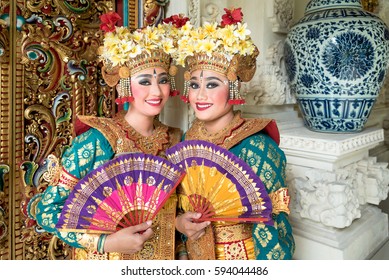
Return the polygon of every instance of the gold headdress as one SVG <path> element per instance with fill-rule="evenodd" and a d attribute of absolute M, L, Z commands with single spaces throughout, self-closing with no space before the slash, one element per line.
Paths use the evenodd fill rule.
<path fill-rule="evenodd" d="M 184 93 L 181 98 L 184 102 L 188 102 L 188 96 L 190 73 L 196 70 L 211 70 L 226 76 L 229 82 L 230 92 L 229 104 L 243 104 L 244 100 L 239 92 L 239 81 L 247 82 L 251 80 L 256 70 L 256 59 L 259 53 L 250 36 L 251 31 L 247 29 L 247 24 L 242 22 L 242 13 L 240 8 L 231 10 L 225 9 L 226 14 L 222 16 L 222 21 L 220 25 L 216 23 L 206 23 L 202 26 L 195 28 L 188 22 L 181 28 L 178 43 L 177 51 L 174 55 L 177 62 L 183 66 L 188 66 L 188 71 L 184 74 L 185 82 Z"/>
<path fill-rule="evenodd" d="M 171 85 L 171 97 L 180 93 L 176 90 L 174 78 L 177 72 L 176 66 L 171 65 L 172 55 L 176 51 L 175 42 L 172 35 L 176 27 L 171 23 L 164 22 L 155 26 L 150 26 L 132 31 L 128 27 L 115 27 L 116 21 L 120 18 L 118 14 L 111 12 L 101 17 L 102 24 L 101 29 L 105 31 L 104 39 L 104 43 L 100 50 L 100 56 L 103 62 L 102 73 L 104 79 L 109 86 L 114 87 L 119 83 L 121 88 L 120 93 L 115 103 L 121 104 L 133 101 L 130 82 L 133 75 L 145 69 L 155 67 L 161 67 L 168 71 Z"/>

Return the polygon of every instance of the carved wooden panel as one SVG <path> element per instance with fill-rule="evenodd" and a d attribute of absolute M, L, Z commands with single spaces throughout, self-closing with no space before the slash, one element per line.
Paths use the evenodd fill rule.
<path fill-rule="evenodd" d="M 23 221 L 21 236 L 15 240 L 22 242 L 22 251 L 15 257 L 25 259 L 64 259 L 69 257 L 69 251 L 63 244 L 41 229 L 32 218 L 27 215 L 26 208 L 31 199 L 43 192 L 47 185 L 43 175 L 46 170 L 46 159 L 49 154 L 60 156 L 64 148 L 69 145 L 74 135 L 73 124 L 77 114 L 111 116 L 113 112 L 111 89 L 106 86 L 102 81 L 96 54 L 102 38 L 99 29 L 99 15 L 113 8 L 113 1 L 89 1 L 29 0 L 19 4 L 21 20 L 23 24 L 18 33 L 18 42 L 20 46 L 17 51 L 19 55 L 17 62 L 17 74 L 22 73 L 21 91 L 22 95 L 20 99 L 15 101 L 21 103 L 23 135 L 21 136 L 23 155 L 15 164 L 20 174 L 21 192 L 23 196 L 20 206 L 22 211 Z"/>
<path fill-rule="evenodd" d="M 7 259 L 11 258 L 10 245 L 11 241 L 10 234 L 10 218 L 11 214 L 10 203 L 9 174 L 10 168 L 10 156 L 8 136 L 10 133 L 9 127 L 10 115 L 10 94 L 9 96 L 8 91 L 10 80 L 10 75 L 8 68 L 10 61 L 10 33 L 7 28 L 6 17 L 0 17 L 0 96 L 0 114 L 1 118 L 0 127 L 0 259 Z M 6 9 L 9 9 L 9 5 L 1 5 L 0 13 L 3 14 Z"/>
<path fill-rule="evenodd" d="M 99 30 L 99 16 L 109 10 L 114 10 L 126 4 L 131 27 L 139 27 L 139 17 L 144 19 L 142 24 L 154 24 L 160 20 L 168 0 L 130 0 L 126 1 L 102 0 L 16 0 L 4 1 L 0 0 L 0 136 L 0 259 L 70 259 L 70 248 L 40 228 L 32 217 L 27 216 L 26 207 L 33 198 L 43 192 L 48 185 L 43 176 L 47 168 L 46 158 L 50 154 L 61 155 L 65 147 L 70 144 L 74 136 L 74 122 L 78 114 L 110 117 L 115 113 L 114 92 L 104 82 L 101 76 L 97 53 L 97 49 L 102 42 L 102 34 Z"/>

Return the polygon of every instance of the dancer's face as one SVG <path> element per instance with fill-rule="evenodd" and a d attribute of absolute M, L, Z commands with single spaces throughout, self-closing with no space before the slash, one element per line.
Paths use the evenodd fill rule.
<path fill-rule="evenodd" d="M 189 93 L 189 101 L 191 106 L 194 110 L 197 118 L 203 121 L 213 121 L 218 119 L 231 112 L 233 107 L 228 103 L 229 97 L 229 87 L 227 78 L 223 75 L 209 70 L 195 70 L 191 75 Z"/>
<path fill-rule="evenodd" d="M 155 68 L 149 68 L 142 71 L 131 77 L 131 89 L 134 100 L 131 104 L 132 107 L 138 111 L 148 116 L 155 116 L 161 113 L 162 110 L 169 97 L 170 89 L 170 85 L 167 72 L 162 68 L 159 67 Z"/>

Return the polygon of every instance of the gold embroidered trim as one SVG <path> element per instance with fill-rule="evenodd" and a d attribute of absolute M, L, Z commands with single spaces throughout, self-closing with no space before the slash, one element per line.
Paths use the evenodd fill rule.
<path fill-rule="evenodd" d="M 205 234 L 200 238 L 196 240 L 192 241 L 193 240 L 187 240 L 186 245 L 188 254 L 188 258 L 191 260 L 215 260 L 216 258 L 215 247 L 215 242 L 213 228 L 212 226 L 208 226 L 205 230 Z"/>
<path fill-rule="evenodd" d="M 79 116 L 80 121 L 100 131 L 106 138 L 109 142 L 115 153 L 142 152 L 150 154 L 163 156 L 166 149 L 171 145 L 173 145 L 179 142 L 182 134 L 180 129 L 168 127 L 155 118 L 154 123 L 154 133 L 150 136 L 143 136 L 128 124 L 124 117 L 126 112 L 120 112 L 113 118 L 105 118 L 89 116 Z"/>
<path fill-rule="evenodd" d="M 262 130 L 273 120 L 271 119 L 246 119 L 241 117 L 241 111 L 236 111 L 233 119 L 229 125 L 216 133 L 209 133 L 206 129 L 203 122 L 196 119 L 191 127 L 186 134 L 186 140 L 191 140 L 195 139 L 208 141 L 225 148 L 229 149 L 234 146 L 241 141 L 249 136 Z"/>
<path fill-rule="evenodd" d="M 51 154 L 47 157 L 48 164 L 47 162 L 47 171 L 42 175 L 43 179 L 49 183 L 49 185 L 57 185 L 60 178 L 60 175 L 62 167 L 60 162 L 58 158 L 55 155 Z"/>
<path fill-rule="evenodd" d="M 81 236 L 81 239 L 77 242 L 82 246 L 87 250 L 90 251 L 97 251 L 97 245 L 100 234 L 90 234 L 84 233 L 86 234 L 78 235 Z"/>
<path fill-rule="evenodd" d="M 118 127 L 116 122 L 121 120 L 119 119 L 124 119 L 124 113 L 119 113 L 113 118 L 105 118 L 90 116 L 79 116 L 80 121 L 98 130 L 103 134 L 110 144 L 115 153 L 127 151 L 125 152 L 137 152 L 140 150 L 137 150 L 135 144 L 127 139 L 124 131 Z"/>
<path fill-rule="evenodd" d="M 90 260 L 107 260 L 112 258 L 109 258 L 109 254 L 107 253 L 102 254 L 95 252 L 88 251 L 87 255 L 87 259 Z"/>
<path fill-rule="evenodd" d="M 215 247 L 216 255 L 216 259 L 219 260 L 255 260 L 255 253 L 253 240 L 254 239 L 250 238 L 248 239 L 234 242 L 227 244 L 216 244 L 216 249 Z"/>
<path fill-rule="evenodd" d="M 95 248 L 90 243 L 88 247 L 87 241 L 92 242 L 92 239 L 87 239 L 83 245 L 87 250 L 76 252 L 75 258 L 78 259 L 103 260 L 101 259 L 114 260 L 175 260 L 175 222 L 177 199 L 176 195 L 173 193 L 164 206 L 153 220 L 152 228 L 154 233 L 153 237 L 145 242 L 142 250 L 134 254 L 125 254 L 113 252 L 101 254 L 97 252 L 97 243 L 99 234 L 83 234 L 90 236 L 88 237 L 97 236 Z"/>
<path fill-rule="evenodd" d="M 126 138 L 132 141 L 138 149 L 146 153 L 156 155 L 163 150 L 164 146 L 169 143 L 168 130 L 168 126 L 164 125 L 155 119 L 154 122 L 154 130 L 152 136 L 144 136 L 139 133 L 127 123 L 124 118 L 117 118 L 117 124 L 119 125 L 120 129 L 124 131 Z M 120 147 L 118 144 L 118 148 Z"/>
<path fill-rule="evenodd" d="M 214 228 L 216 243 L 216 259 L 221 260 L 234 260 L 241 259 L 239 260 L 255 259 L 254 244 L 252 238 L 252 224 L 246 223 L 244 224 L 239 224 L 223 226 L 215 226 Z"/>
<path fill-rule="evenodd" d="M 252 224 L 248 223 L 246 224 L 240 223 L 242 224 L 238 224 L 223 226 L 215 226 L 214 230 L 217 244 L 218 243 L 227 243 L 234 242 L 249 238 L 252 236 Z"/>
<path fill-rule="evenodd" d="M 290 197 L 288 193 L 288 189 L 286 188 L 281 188 L 276 191 L 268 194 L 272 202 L 273 207 L 272 212 L 275 214 L 279 214 L 280 212 L 284 212 L 288 214 L 290 214 L 289 203 L 290 205 Z"/>
<path fill-rule="evenodd" d="M 80 180 L 69 173 L 63 168 L 62 168 L 57 186 L 60 186 L 66 189 L 72 190 L 78 182 Z"/>
<path fill-rule="evenodd" d="M 72 259 L 75 260 L 87 260 L 88 258 L 88 251 L 84 249 L 78 248 L 72 248 L 72 252 L 73 254 Z"/>
<path fill-rule="evenodd" d="M 136 253 L 131 255 L 127 254 L 122 254 L 120 259 L 127 260 L 175 260 L 175 221 L 177 201 L 177 196 L 173 193 L 161 210 L 153 220 L 152 228 L 154 233 L 153 237 L 145 242 L 143 249 Z"/>
<path fill-rule="evenodd" d="M 124 120 L 124 113 L 118 113 L 113 119 L 89 116 L 79 116 L 80 121 L 100 131 L 108 141 L 116 154 L 132 152 L 141 152 L 148 153 L 165 157 L 164 151 L 169 147 L 178 143 L 181 139 L 182 133 L 179 128 L 174 128 L 164 125 L 157 120 L 154 121 L 155 130 L 152 136 L 148 137 L 144 137 L 138 133 Z M 135 259 L 141 260 L 144 259 L 153 259 L 166 260 L 175 258 L 175 221 L 177 201 L 177 197 L 173 194 L 168 200 L 153 222 L 154 237 L 145 244 L 145 248 L 135 254 L 108 253 L 100 254 L 94 250 L 91 251 L 79 250 L 75 253 L 75 259 L 94 259 L 99 260 L 106 259 L 112 260 Z M 142 138 L 137 141 L 137 137 Z"/>
<path fill-rule="evenodd" d="M 219 131 L 215 133 L 209 133 L 205 127 L 203 122 L 196 119 L 192 125 L 189 129 L 186 134 L 186 140 L 191 140 L 195 139 L 200 140 L 205 140 L 213 143 L 219 145 L 223 144 L 226 137 L 231 134 L 233 130 L 240 126 L 244 121 L 244 119 L 240 117 L 240 112 L 236 112 L 234 117 L 230 124 L 225 127 Z"/>

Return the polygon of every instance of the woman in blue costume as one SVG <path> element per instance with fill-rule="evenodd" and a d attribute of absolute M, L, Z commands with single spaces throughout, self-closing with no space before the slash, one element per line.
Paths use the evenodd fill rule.
<path fill-rule="evenodd" d="M 103 77 L 109 86 L 117 87 L 119 94 L 117 103 L 131 102 L 128 110 L 122 110 L 112 118 L 103 118 L 91 116 L 79 116 L 76 125 L 77 136 L 73 140 L 71 146 L 65 150 L 61 158 L 53 168 L 53 180 L 46 190 L 34 204 L 30 206 L 30 212 L 35 214 L 37 223 L 44 229 L 75 248 L 73 258 L 78 259 L 175 259 L 175 236 L 174 223 L 177 199 L 176 195 L 171 196 L 154 220 L 119 230 L 112 234 L 96 234 L 58 231 L 55 227 L 64 204 L 72 189 L 81 178 L 107 161 L 122 153 L 140 152 L 165 157 L 165 150 L 180 141 L 182 134 L 180 129 L 169 127 L 158 121 L 157 117 L 161 112 L 170 95 L 174 95 L 170 85 L 172 77 L 169 73 L 173 48 L 173 42 L 169 34 L 170 26 L 162 24 L 158 27 L 149 27 L 133 32 L 123 27 L 112 27 L 105 35 L 101 56 L 104 64 Z M 112 18 L 117 15 L 112 13 Z"/>
<path fill-rule="evenodd" d="M 181 39 L 186 44 L 180 44 L 178 54 L 189 70 L 185 74 L 185 91 L 182 97 L 184 101 L 189 102 L 195 114 L 196 118 L 189 129 L 185 134 L 185 140 L 204 140 L 221 146 L 229 150 L 247 163 L 256 173 L 264 184 L 272 201 L 274 226 L 246 223 L 226 224 L 215 222 L 211 223 L 212 231 L 208 226 L 211 222 L 196 223 L 192 221 L 202 216 L 200 213 L 187 212 L 177 217 L 176 222 L 176 227 L 187 239 L 186 243 L 190 259 L 292 259 L 295 245 L 291 226 L 288 219 L 289 209 L 288 210 L 289 198 L 285 178 L 286 159 L 282 150 L 278 147 L 279 141 L 279 133 L 275 121 L 271 119 L 251 119 L 243 118 L 240 112 L 233 109 L 233 104 L 242 104 L 245 100 L 239 95 L 240 81 L 246 82 L 252 79 L 256 69 L 256 57 L 260 54 L 249 36 L 250 32 L 246 29 L 246 25 L 241 22 L 242 14 L 239 9 L 229 10 L 225 9 L 227 13 L 224 17 L 221 25 L 206 23 L 203 27 L 195 28 L 188 25 L 186 29 L 192 30 L 182 35 Z M 179 196 L 179 203 L 184 203 L 185 196 Z M 215 247 L 208 247 L 213 238 Z M 193 52 L 189 50 L 198 50 Z"/>

